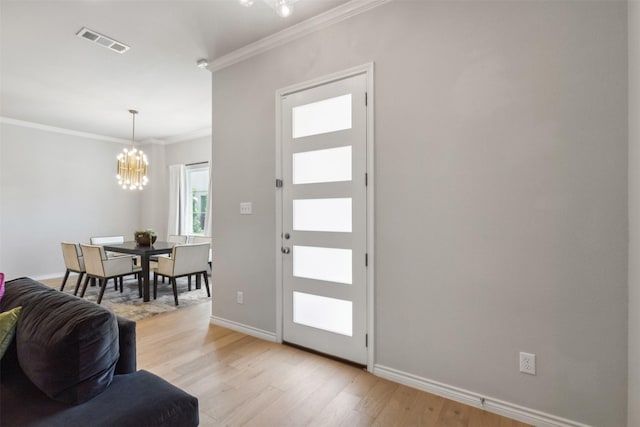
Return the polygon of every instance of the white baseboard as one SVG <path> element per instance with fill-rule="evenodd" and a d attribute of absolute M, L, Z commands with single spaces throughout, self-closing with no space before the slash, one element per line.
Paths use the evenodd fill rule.
<path fill-rule="evenodd" d="M 252 336 L 268 341 L 273 342 L 277 342 L 275 333 L 263 330 L 250 326 L 229 320 L 221 318 L 214 316 L 210 316 L 210 323 L 220 326 Z"/>
<path fill-rule="evenodd" d="M 405 385 L 472 406 L 513 419 L 540 427 L 589 427 L 587 425 L 521 406 L 515 404 L 492 398 L 473 392 L 428 379 L 380 365 L 375 365 L 373 372 L 377 376 Z"/>

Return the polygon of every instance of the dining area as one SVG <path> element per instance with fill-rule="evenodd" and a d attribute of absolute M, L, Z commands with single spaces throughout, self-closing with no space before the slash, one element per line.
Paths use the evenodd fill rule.
<path fill-rule="evenodd" d="M 194 289 L 201 290 L 203 281 L 207 296 L 211 297 L 209 279 L 212 263 L 212 237 L 193 235 L 170 235 L 164 240 L 157 240 L 157 236 L 151 229 L 134 232 L 133 240 L 127 240 L 124 235 L 100 236 L 89 237 L 89 243 L 60 242 L 66 270 L 59 289 L 63 292 L 70 276 L 73 272 L 78 275 L 73 290 L 74 295 L 84 298 L 88 287 L 95 287 L 97 294 L 96 304 L 101 303 L 110 281 L 116 290 L 123 294 L 125 279 L 129 276 L 137 281 L 138 297 L 145 303 L 157 299 L 159 278 L 164 284 L 166 279 L 171 287 L 175 306 L 179 305 L 179 293 L 192 291 L 192 278 L 195 278 Z M 180 277 L 186 279 L 186 290 L 178 289 Z"/>

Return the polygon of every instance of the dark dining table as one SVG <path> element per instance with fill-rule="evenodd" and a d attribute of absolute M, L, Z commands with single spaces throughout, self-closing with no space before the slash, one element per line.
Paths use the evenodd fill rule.
<path fill-rule="evenodd" d="M 143 279 L 143 301 L 150 301 L 149 262 L 151 256 L 163 254 L 170 254 L 175 246 L 175 243 L 169 242 L 157 241 L 153 244 L 149 246 L 141 246 L 135 241 L 128 241 L 121 244 L 111 244 L 103 245 L 104 251 L 109 251 L 128 254 L 137 255 L 141 257 L 141 264 Z"/>

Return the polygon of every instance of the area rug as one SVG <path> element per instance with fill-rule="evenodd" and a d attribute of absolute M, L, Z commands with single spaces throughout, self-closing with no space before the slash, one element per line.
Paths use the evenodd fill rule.
<path fill-rule="evenodd" d="M 111 310 L 117 315 L 133 321 L 137 321 L 145 318 L 191 306 L 198 304 L 211 303 L 211 298 L 207 296 L 206 289 L 203 282 L 201 289 L 195 289 L 195 279 L 192 279 L 192 290 L 188 292 L 187 277 L 177 279 L 178 297 L 179 305 L 175 306 L 172 288 L 168 281 L 164 284 L 158 281 L 158 292 L 157 299 L 153 300 L 153 283 L 150 284 L 151 300 L 145 303 L 139 296 L 137 280 L 131 276 L 124 279 L 123 291 L 115 290 L 113 280 L 108 283 L 102 300 L 101 305 Z M 92 287 L 88 285 L 83 299 L 96 303 L 100 287 Z M 69 278 L 64 290 L 65 293 L 73 294 L 77 275 Z"/>

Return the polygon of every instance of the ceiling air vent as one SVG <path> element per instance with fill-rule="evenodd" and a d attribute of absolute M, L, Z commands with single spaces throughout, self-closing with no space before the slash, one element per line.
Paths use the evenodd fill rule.
<path fill-rule="evenodd" d="M 87 28 L 84 27 L 75 34 L 79 37 L 95 43 L 99 45 L 109 49 L 117 53 L 123 53 L 130 49 L 130 47 L 111 38 L 103 35 Z"/>

